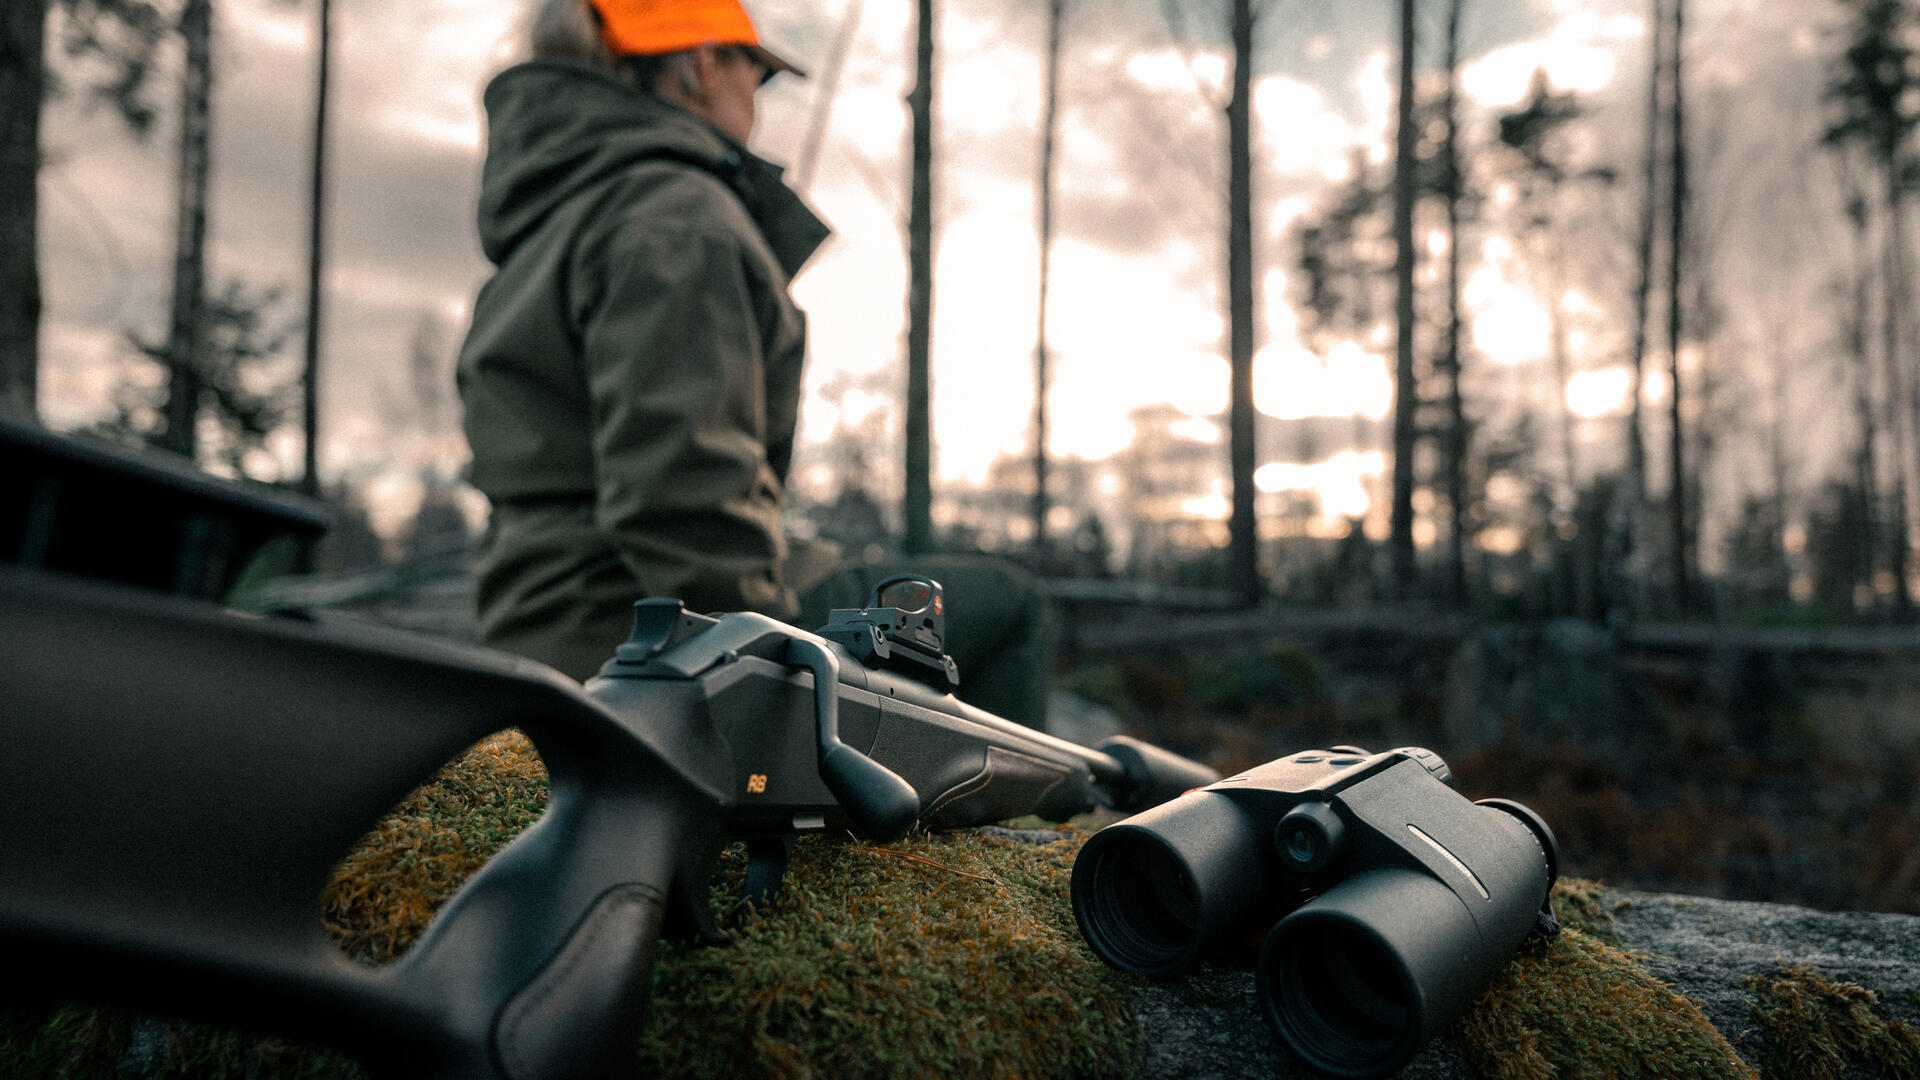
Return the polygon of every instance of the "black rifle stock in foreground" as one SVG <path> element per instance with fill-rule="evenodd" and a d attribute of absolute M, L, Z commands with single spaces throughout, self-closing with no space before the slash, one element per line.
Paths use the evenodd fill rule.
<path fill-rule="evenodd" d="M 1556 930 L 1547 898 L 1557 871 L 1557 843 L 1545 822 L 1524 806 L 1499 799 L 1473 803 L 1452 790 L 1449 767 L 1430 750 L 1407 748 L 1380 754 L 1342 747 L 1297 753 L 1174 799 L 1094 834 L 1075 860 L 1071 896 L 1078 925 L 1094 950 L 1117 967 L 1162 979 L 1187 972 L 1217 951 L 1265 936 L 1256 961 L 1257 1000 L 1275 1031 L 1305 1061 L 1324 1072 L 1347 1077 L 1383 1077 L 1396 1071 L 1459 1016 L 1508 961 L 1531 930 Z"/>
<path fill-rule="evenodd" d="M 117 1000 L 341 1045 L 386 1076 L 520 1080 L 607 1075 L 627 1060 L 644 1008 L 659 935 L 708 933 L 709 876 L 723 844 L 749 842 L 749 891 L 772 889 L 795 833 L 847 829 L 876 841 L 896 837 L 914 823 L 955 827 L 1033 813 L 1058 820 L 1103 803 L 1133 812 L 1218 778 L 1204 767 L 1128 739 L 1084 749 L 971 708 L 949 694 L 953 668 L 940 652 L 939 592 L 924 580 L 890 582 L 872 608 L 841 612 L 817 635 L 754 614 L 697 615 L 668 600 L 637 605 L 634 635 L 585 690 L 549 669 L 501 654 L 338 620 L 240 616 L 207 602 L 42 572 L 0 568 L 0 725 L 9 791 L 0 802 L 0 955 L 7 957 L 7 992 Z M 379 968 L 350 963 L 325 935 L 317 907 L 331 867 L 407 793 L 480 738 L 510 726 L 529 734 L 551 773 L 548 811 L 471 878 L 402 958 Z"/>

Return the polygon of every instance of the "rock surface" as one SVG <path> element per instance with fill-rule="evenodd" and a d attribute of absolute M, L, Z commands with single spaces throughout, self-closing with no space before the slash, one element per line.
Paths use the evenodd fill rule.
<path fill-rule="evenodd" d="M 1752 1023 L 1743 982 L 1749 975 L 1773 973 L 1786 964 L 1808 964 L 1830 981 L 1856 983 L 1876 993 L 1889 1015 L 1920 1027 L 1920 917 L 1892 914 L 1817 911 L 1794 906 L 1645 893 L 1624 893 L 1626 905 L 1616 916 L 1620 933 L 1632 947 L 1644 953 L 1643 966 L 1700 1004 L 1706 1015 L 1745 1059 L 1756 1061 L 1762 1036 Z"/>
<path fill-rule="evenodd" d="M 1830 981 L 1857 983 L 1876 993 L 1891 1016 L 1920 1027 L 1920 916 L 1816 911 L 1792 906 L 1625 891 L 1615 895 L 1615 930 L 1650 973 L 1697 1002 L 1714 1026 L 1750 1064 L 1757 1064 L 1763 1036 L 1753 1023 L 1744 982 L 1751 975 L 1772 973 L 1789 964 L 1809 964 Z M 1282 1048 L 1257 1009 L 1251 971 L 1211 966 L 1193 978 L 1145 987 L 1134 1004 L 1142 1029 L 1144 1053 L 1140 1076 L 1149 1080 L 1226 1080 L 1230 1078 L 1306 1080 L 1317 1076 Z M 1436 1040 L 1399 1075 L 1410 1080 L 1439 1080 L 1470 1077 L 1458 1055 L 1444 1040 Z"/>
<path fill-rule="evenodd" d="M 1209 967 L 1190 979 L 1147 987 L 1139 992 L 1135 1006 L 1142 1032 L 1143 1054 L 1139 1075 L 1142 1080 L 1228 1080 L 1232 1078 L 1262 1078 L 1266 1080 L 1307 1080 L 1318 1077 L 1283 1048 L 1257 1009 L 1252 971 Z M 1456 1053 L 1438 1040 L 1419 1055 L 1400 1075 L 1411 1080 L 1433 1080 L 1468 1076 Z"/>

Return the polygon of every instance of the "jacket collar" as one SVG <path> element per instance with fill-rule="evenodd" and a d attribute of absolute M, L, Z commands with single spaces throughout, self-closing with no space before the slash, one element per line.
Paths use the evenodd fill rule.
<path fill-rule="evenodd" d="M 715 175 L 734 192 L 791 279 L 831 233 L 828 227 L 784 181 L 782 168 L 757 156 L 699 116 L 636 89 L 607 72 L 571 61 L 535 60 L 507 69 L 493 80 L 484 93 L 490 127 L 480 209 L 482 239 L 490 257 L 510 246 L 528 223 L 587 184 L 642 161 L 661 158 L 683 162 Z"/>

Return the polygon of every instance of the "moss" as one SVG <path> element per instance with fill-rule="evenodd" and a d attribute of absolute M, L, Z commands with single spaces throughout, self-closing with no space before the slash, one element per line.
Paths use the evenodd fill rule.
<path fill-rule="evenodd" d="M 765 909 L 734 919 L 731 941 L 720 948 L 668 942 L 656 968 L 652 1013 L 640 1052 L 640 1073 L 668 1077 L 1125 1076 L 1136 1058 L 1137 1036 L 1128 981 L 1081 946 L 1067 903 L 1069 874 L 1083 833 L 1047 844 L 965 834 L 913 836 L 885 849 L 821 840 L 799 844 L 781 894 Z M 716 906 L 728 901 L 716 888 Z"/>
<path fill-rule="evenodd" d="M 43 1078 L 113 1075 L 127 1046 L 135 1018 L 122 1011 L 60 1005 L 48 1007 L 19 1007 L 0 1012 L 0 1061 L 7 1076 L 38 1079 Z"/>
<path fill-rule="evenodd" d="M 322 897 L 322 915 L 329 934 L 352 958 L 378 964 L 398 955 L 415 940 L 437 909 L 475 870 L 545 809 L 547 774 L 530 741 L 518 732 L 502 732 L 480 742 L 411 794 L 359 842 L 335 870 Z M 342 1053 L 223 1027 L 142 1017 L 123 1009 L 60 1005 L 0 1011 L 0 1066 L 7 1077 L 38 1078 L 206 1077 L 215 1080 L 314 1080 L 364 1077 L 364 1070 Z"/>
<path fill-rule="evenodd" d="M 322 913 L 330 935 L 352 958 L 368 963 L 384 962 L 398 956 L 416 939 L 436 911 L 488 859 L 544 811 L 548 792 L 546 771 L 530 741 L 518 731 L 506 731 L 481 741 L 408 797 L 349 853 L 336 869 L 322 896 Z"/>
<path fill-rule="evenodd" d="M 1615 913 L 1627 910 L 1632 901 L 1617 896 L 1614 892 L 1598 882 L 1590 880 L 1562 878 L 1555 882 L 1550 897 L 1555 915 L 1562 927 L 1576 929 L 1607 944 L 1618 947 L 1624 943 L 1615 929 Z"/>
<path fill-rule="evenodd" d="M 1475 1073 L 1490 1080 L 1581 1079 L 1633 1080 L 1672 1077 L 1758 1079 L 1694 1003 L 1642 969 L 1633 956 L 1574 928 L 1550 940 L 1531 940 L 1447 1036 Z"/>
<path fill-rule="evenodd" d="M 357 1063 L 338 1051 L 294 1044 L 281 1039 L 241 1030 L 144 1017 L 123 1009 L 64 1004 L 0 1011 L 0 1071 L 11 1080 L 123 1080 L 127 1077 L 161 1080 L 363 1080 L 367 1075 Z"/>
<path fill-rule="evenodd" d="M 1059 679 L 1062 689 L 1110 709 L 1118 716 L 1127 717 L 1135 711 L 1135 705 L 1128 691 L 1125 677 L 1118 668 L 1109 664 L 1076 667 L 1060 675 Z"/>
<path fill-rule="evenodd" d="M 1750 998 L 1752 1019 L 1765 1038 L 1760 1060 L 1766 1077 L 1802 1080 L 1841 1080 L 1853 1065 L 1894 1077 L 1920 1077 L 1920 1033 L 1909 1023 L 1890 1017 L 1874 992 L 1854 983 L 1826 981 L 1809 965 L 1782 966 L 1777 972 L 1751 976 L 1743 983 Z"/>

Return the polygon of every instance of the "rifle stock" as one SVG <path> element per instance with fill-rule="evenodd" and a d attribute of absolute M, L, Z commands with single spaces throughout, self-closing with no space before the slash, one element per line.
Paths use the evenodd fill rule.
<path fill-rule="evenodd" d="M 776 886 L 790 836 L 866 825 L 821 778 L 823 699 L 831 699 L 842 748 L 906 782 L 915 815 L 928 826 L 979 824 L 1032 813 L 1059 820 L 1103 802 L 1130 811 L 1215 778 L 1205 767 L 1125 739 L 1093 750 L 1017 726 L 907 677 L 869 667 L 838 644 L 757 615 L 698 616 L 654 602 L 655 637 L 639 632 L 585 689 L 544 667 L 497 653 L 345 621 L 240 616 L 212 605 L 53 575 L 0 570 L 0 713 L 14 790 L 0 805 L 0 941 L 21 984 L 342 1045 L 381 1075 L 529 1080 L 611 1074 L 630 1052 L 643 1012 L 659 935 L 715 934 L 706 914 L 711 869 L 723 844 L 748 840 L 755 890 Z M 399 960 L 378 969 L 348 962 L 324 934 L 317 903 L 332 866 L 404 796 L 481 737 L 514 726 L 528 733 L 551 774 L 547 813 L 480 869 Z M 793 666 L 792 642 L 828 650 L 838 666 L 831 694 L 817 694 L 818 668 Z"/>
<path fill-rule="evenodd" d="M 0 621 L 11 639 L 1 667 L 12 793 L 0 808 L 0 932 L 24 984 L 234 1022 L 344 1045 L 374 1068 L 401 1076 L 558 1076 L 529 1061 L 530 1024 L 573 990 L 592 989 L 564 1026 L 579 1060 L 610 1060 L 639 1017 L 653 946 L 671 896 L 705 892 L 693 855 L 713 832 L 704 785 L 558 674 L 514 658 L 363 628 L 241 617 L 203 605 L 79 582 L 0 573 Z M 400 962 L 377 969 L 350 963 L 324 935 L 317 902 L 332 866 L 408 792 L 482 736 L 516 725 L 537 745 L 553 779 L 547 814 L 476 875 Z"/>

